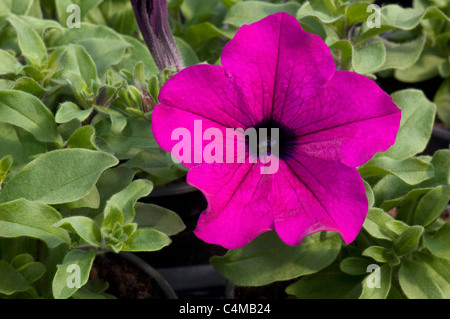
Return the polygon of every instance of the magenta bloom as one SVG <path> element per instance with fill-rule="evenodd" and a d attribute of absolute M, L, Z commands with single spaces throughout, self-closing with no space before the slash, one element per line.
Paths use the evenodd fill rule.
<path fill-rule="evenodd" d="M 242 247 L 264 231 L 275 230 L 286 244 L 297 246 L 306 235 L 325 230 L 339 232 L 346 243 L 352 242 L 362 227 L 368 208 L 368 203 L 363 182 L 356 168 L 369 160 L 376 152 L 385 151 L 394 143 L 400 122 L 401 114 L 389 95 L 384 92 L 371 80 L 364 76 L 346 71 L 336 71 L 332 55 L 321 37 L 305 32 L 295 18 L 285 13 L 277 13 L 253 24 L 243 26 L 225 47 L 221 57 L 222 66 L 208 65 L 196 65 L 182 70 L 165 84 L 159 96 L 160 104 L 155 107 L 152 120 L 154 136 L 162 149 L 170 152 L 179 141 L 171 135 L 178 128 L 185 128 L 194 135 L 195 122 L 202 121 L 202 133 L 213 127 L 225 137 L 226 128 L 279 128 L 279 168 L 275 174 L 261 174 L 264 163 L 194 163 L 181 156 L 183 164 L 190 169 L 187 176 L 188 183 L 200 189 L 208 200 L 208 207 L 201 215 L 195 233 L 202 240 L 228 248 Z M 204 150 L 211 141 L 204 139 L 200 148 Z M 191 145 L 195 150 L 194 140 Z"/>

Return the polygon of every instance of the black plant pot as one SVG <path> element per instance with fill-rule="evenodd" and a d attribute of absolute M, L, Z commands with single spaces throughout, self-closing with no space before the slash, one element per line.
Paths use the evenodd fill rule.
<path fill-rule="evenodd" d="M 450 131 L 444 128 L 439 127 L 438 125 L 434 125 L 432 133 L 432 135 L 424 152 L 422 152 L 426 155 L 430 155 L 432 156 L 437 150 L 444 149 L 448 149 L 450 146 Z"/>

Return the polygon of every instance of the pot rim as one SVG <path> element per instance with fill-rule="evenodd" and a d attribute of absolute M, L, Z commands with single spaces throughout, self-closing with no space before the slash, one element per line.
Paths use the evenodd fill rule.
<path fill-rule="evenodd" d="M 433 128 L 432 134 L 436 137 L 450 141 L 450 131 L 444 129 L 436 126 L 435 124 Z"/>

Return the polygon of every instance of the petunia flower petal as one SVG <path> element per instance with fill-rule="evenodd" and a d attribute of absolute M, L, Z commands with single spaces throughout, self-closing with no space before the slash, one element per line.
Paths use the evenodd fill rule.
<path fill-rule="evenodd" d="M 283 123 L 292 128 L 298 139 L 297 143 L 300 147 L 300 152 L 316 157 L 341 161 L 349 167 L 356 167 L 365 163 L 377 152 L 385 151 L 394 144 L 400 123 L 401 114 L 400 110 L 393 102 L 391 97 L 378 87 L 376 83 L 364 76 L 349 71 L 336 71 L 333 77 L 319 92 L 316 96 L 304 102 L 297 107 L 297 114 L 283 117 Z"/>
<path fill-rule="evenodd" d="M 335 68 L 334 61 L 329 49 L 319 36 L 304 31 L 297 20 L 292 16 L 286 13 L 276 13 L 250 25 L 245 25 L 239 29 L 233 39 L 226 44 L 222 52 L 221 62 L 226 72 L 241 90 L 246 98 L 245 103 L 251 110 L 258 123 L 274 114 L 282 114 L 283 105 L 290 105 L 299 99 L 305 100 L 313 95 L 332 77 Z"/>
<path fill-rule="evenodd" d="M 200 239 L 212 244 L 218 244 L 230 249 L 241 247 L 263 232 L 273 229 L 273 212 L 278 209 L 268 204 L 273 196 L 279 197 L 272 191 L 276 188 L 271 184 L 277 181 L 275 175 L 261 175 L 260 170 L 261 164 L 230 164 L 217 165 L 203 165 L 190 169 L 187 178 L 188 183 L 200 189 L 208 201 L 208 207 L 200 216 L 195 233 Z M 268 197 L 261 202 L 259 196 L 262 192 Z M 283 187 L 283 184 L 277 186 Z"/>
<path fill-rule="evenodd" d="M 319 231 L 333 231 L 338 232 L 347 244 L 353 241 L 359 232 L 365 219 L 368 209 L 368 201 L 366 196 L 364 184 L 356 168 L 350 168 L 340 163 L 302 155 L 298 155 L 284 163 L 280 167 L 281 173 L 295 191 L 295 195 L 286 199 L 286 194 L 279 195 L 285 199 L 297 203 L 299 207 L 293 212 L 279 214 L 275 223 L 275 229 L 282 240 L 286 243 L 292 245 L 298 245 L 304 237 Z"/>
<path fill-rule="evenodd" d="M 204 146 L 211 142 L 203 139 L 203 135 L 208 128 L 216 128 L 220 130 L 222 135 L 226 136 L 225 128 L 247 128 L 253 121 L 240 97 L 240 93 L 235 90 L 234 86 L 227 78 L 222 67 L 210 65 L 197 65 L 183 70 L 170 79 L 162 88 L 159 96 L 160 104 L 155 106 L 152 116 L 152 129 L 155 139 L 163 150 L 172 152 L 174 146 L 181 141 L 181 137 L 171 135 L 179 129 L 190 132 L 191 160 L 187 162 L 179 158 L 185 166 L 190 167 L 197 165 L 194 158 L 197 154 L 202 157 Z M 198 136 L 194 136 L 195 130 L 195 121 L 202 121 Z M 200 147 L 194 146 L 195 140 L 200 140 Z"/>

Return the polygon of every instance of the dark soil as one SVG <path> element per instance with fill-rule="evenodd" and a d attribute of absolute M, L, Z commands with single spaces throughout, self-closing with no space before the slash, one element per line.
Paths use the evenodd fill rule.
<path fill-rule="evenodd" d="M 90 275 L 90 280 L 97 282 L 109 282 L 109 287 L 106 292 L 120 299 L 165 299 L 167 298 L 163 292 L 159 287 L 156 281 L 145 272 L 133 264 L 118 256 L 114 255 L 107 255 L 104 257 L 98 256 L 94 261 Z"/>

